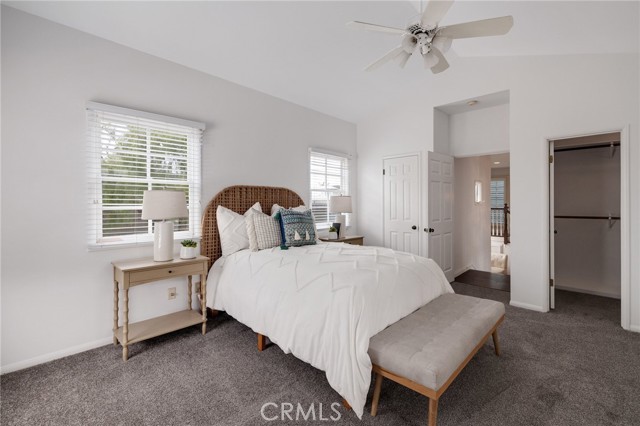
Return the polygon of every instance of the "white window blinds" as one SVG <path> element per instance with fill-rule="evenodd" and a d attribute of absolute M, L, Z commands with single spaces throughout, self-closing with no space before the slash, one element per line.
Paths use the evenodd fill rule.
<path fill-rule="evenodd" d="M 153 221 L 141 219 L 143 191 L 148 190 L 166 189 L 184 191 L 187 198 L 189 217 L 175 220 L 175 239 L 198 238 L 200 233 L 201 153 L 201 143 L 204 124 L 195 122 L 96 103 L 89 103 L 87 108 L 88 120 L 88 166 L 89 178 L 88 207 L 89 243 L 90 247 L 140 243 L 153 240 Z"/>
<path fill-rule="evenodd" d="M 310 149 L 310 177 L 311 207 L 316 223 L 321 226 L 327 226 L 335 220 L 335 214 L 329 214 L 329 197 L 332 195 L 349 195 L 349 159 L 347 155 L 331 154 Z"/>
<path fill-rule="evenodd" d="M 493 178 L 491 181 L 490 196 L 491 194 L 491 208 L 503 208 L 505 203 L 505 178 Z"/>

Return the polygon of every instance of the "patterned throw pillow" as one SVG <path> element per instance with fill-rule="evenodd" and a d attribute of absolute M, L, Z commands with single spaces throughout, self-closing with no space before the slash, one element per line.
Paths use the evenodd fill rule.
<path fill-rule="evenodd" d="M 249 248 L 249 241 L 245 221 L 245 217 L 251 214 L 252 210 L 256 210 L 261 212 L 261 207 L 259 203 L 255 203 L 249 210 L 242 215 L 220 205 L 217 206 L 216 217 L 223 256 L 227 256 L 243 249 Z"/>
<path fill-rule="evenodd" d="M 263 213 L 252 208 L 249 214 L 244 217 L 247 235 L 248 235 L 249 247 L 250 251 L 258 251 L 258 247 L 253 217 L 256 214 L 261 214 Z"/>
<path fill-rule="evenodd" d="M 276 203 L 272 205 L 271 211 L 271 215 L 274 216 L 282 209 L 284 208 Z M 291 207 L 290 210 L 293 210 L 299 212 L 303 212 L 307 210 L 309 210 L 309 208 L 304 205 L 302 205 L 295 207 Z"/>
<path fill-rule="evenodd" d="M 281 209 L 278 214 L 280 221 L 281 231 L 283 235 L 282 248 L 286 247 L 308 245 L 312 245 L 316 244 L 316 240 L 315 227 L 313 217 L 311 210 L 307 210 L 303 212 L 296 211 L 291 209 Z"/>
<path fill-rule="evenodd" d="M 271 216 L 264 214 L 254 217 L 254 222 L 258 246 L 258 249 L 261 250 L 281 246 L 281 237 L 279 224 L 278 220 Z"/>
<path fill-rule="evenodd" d="M 249 247 L 251 251 L 257 251 L 279 246 L 281 245 L 281 237 L 279 221 L 274 217 L 265 214 L 260 212 L 255 212 L 245 218 L 248 236 L 249 236 Z"/>

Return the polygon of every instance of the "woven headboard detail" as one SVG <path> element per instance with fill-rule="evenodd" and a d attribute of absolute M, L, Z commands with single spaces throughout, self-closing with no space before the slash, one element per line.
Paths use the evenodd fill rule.
<path fill-rule="evenodd" d="M 221 205 L 240 214 L 244 213 L 256 202 L 260 202 L 264 212 L 269 214 L 272 204 L 278 204 L 285 208 L 294 207 L 305 204 L 299 195 L 289 189 L 278 187 L 254 186 L 231 186 L 222 190 L 210 201 L 205 209 L 202 224 L 201 254 L 209 258 L 209 268 L 222 255 L 219 235 L 217 226 L 216 215 L 217 206 Z"/>

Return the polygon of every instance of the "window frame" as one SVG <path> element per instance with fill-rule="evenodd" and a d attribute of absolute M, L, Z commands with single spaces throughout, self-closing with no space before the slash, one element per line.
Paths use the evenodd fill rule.
<path fill-rule="evenodd" d="M 109 236 L 104 236 L 103 212 L 110 210 L 142 210 L 142 204 L 124 204 L 117 209 L 104 206 L 103 182 L 120 182 L 134 184 L 146 184 L 148 189 L 158 185 L 188 185 L 188 230 L 174 232 L 174 239 L 200 239 L 202 163 L 202 138 L 205 127 L 204 123 L 93 102 L 88 102 L 86 108 L 87 112 L 88 192 L 88 250 L 95 250 L 153 244 L 153 221 L 147 220 L 147 232 Z M 104 176 L 102 169 L 102 140 L 96 123 L 100 120 L 107 120 L 100 116 L 105 114 L 111 117 L 110 122 L 118 122 L 117 115 L 124 116 L 118 124 L 122 125 L 138 119 L 146 131 L 145 142 L 146 146 L 145 161 L 147 171 L 145 177 L 124 177 Z M 186 163 L 186 180 L 178 180 L 155 178 L 151 175 L 152 141 L 151 132 L 161 130 L 173 131 L 184 130 L 187 140 Z M 159 124 L 154 128 L 154 122 Z"/>
<path fill-rule="evenodd" d="M 316 221 L 316 228 L 320 230 L 327 230 L 335 220 L 335 214 L 330 214 L 328 210 L 329 208 L 329 197 L 332 195 L 348 195 L 353 197 L 351 190 L 351 184 L 350 180 L 351 176 L 351 164 L 352 156 L 346 153 L 330 151 L 317 148 L 309 148 L 308 164 L 309 166 L 309 207 L 313 212 L 313 192 L 323 192 L 327 193 L 327 216 L 328 221 L 324 222 L 320 222 Z M 344 161 L 344 167 L 341 167 L 341 172 L 340 176 L 341 182 L 341 188 L 338 190 L 332 190 L 312 187 L 312 174 L 319 174 L 312 171 L 312 160 L 314 156 L 319 157 L 332 158 Z M 346 226 L 349 227 L 351 219 L 349 215 L 346 215 Z M 325 165 L 325 177 L 327 176 L 326 167 Z"/>

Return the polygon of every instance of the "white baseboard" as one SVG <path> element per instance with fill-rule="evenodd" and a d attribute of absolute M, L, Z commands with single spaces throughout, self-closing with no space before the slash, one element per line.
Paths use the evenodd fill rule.
<path fill-rule="evenodd" d="M 622 297 L 618 294 L 611 293 L 595 291 L 582 289 L 573 287 L 561 286 L 555 285 L 556 289 L 561 290 L 573 292 L 583 293 L 592 295 L 618 299 Z"/>
<path fill-rule="evenodd" d="M 9 373 L 61 358 L 110 344 L 112 344 L 113 340 L 112 336 L 107 338 L 101 339 L 69 348 L 54 352 L 6 365 L 1 367 L 1 374 Z"/>
<path fill-rule="evenodd" d="M 468 265 L 454 272 L 454 277 L 456 277 L 460 275 L 469 270 L 476 269 L 474 265 Z"/>
<path fill-rule="evenodd" d="M 516 307 L 535 311 L 544 313 L 548 312 L 548 310 L 544 310 L 541 306 L 525 303 L 514 301 L 510 301 L 510 305 Z"/>
<path fill-rule="evenodd" d="M 633 332 L 637 332 L 640 333 L 640 325 L 630 325 L 630 326 L 628 330 Z"/>

